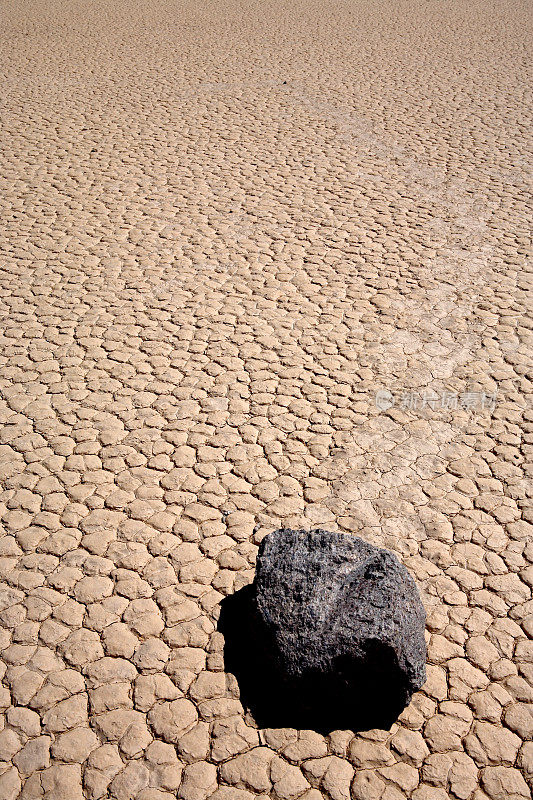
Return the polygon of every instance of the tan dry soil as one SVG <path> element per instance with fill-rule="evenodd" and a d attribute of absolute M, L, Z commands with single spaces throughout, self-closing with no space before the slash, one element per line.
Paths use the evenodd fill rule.
<path fill-rule="evenodd" d="M 0 396 L 1 441 L 0 548 L 0 798 L 30 800 L 267 800 L 526 800 L 533 775 L 533 609 L 531 339 L 532 310 L 527 162 L 531 152 L 531 104 L 528 98 L 531 29 L 526 0 L 309 1 L 199 0 L 178 2 L 3 0 L 3 146 Z M 394 550 L 416 577 L 428 610 L 428 681 L 390 731 L 316 733 L 289 729 L 259 730 L 241 705 L 235 678 L 224 672 L 223 637 L 215 628 L 221 600 L 252 580 L 258 541 L 279 525 L 338 528 Z M 391 391 L 395 405 L 376 407 L 377 390 Z"/>

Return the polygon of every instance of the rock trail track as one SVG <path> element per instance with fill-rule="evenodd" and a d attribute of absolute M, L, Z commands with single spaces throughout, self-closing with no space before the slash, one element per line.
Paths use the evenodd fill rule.
<path fill-rule="evenodd" d="M 528 800 L 533 780 L 532 304 L 531 232 L 531 16 L 523 0 L 334 1 L 220 0 L 213 2 L 2 0 L 0 356 L 0 800 L 446 800 Z M 427 608 L 428 681 L 390 730 L 317 732 L 259 728 L 242 707 L 235 678 L 224 670 L 222 634 L 216 629 L 221 600 L 252 581 L 258 544 L 266 533 L 277 527 L 339 529 L 393 550 L 415 577 Z M 395 404 L 378 408 L 376 392 L 390 391 Z"/>

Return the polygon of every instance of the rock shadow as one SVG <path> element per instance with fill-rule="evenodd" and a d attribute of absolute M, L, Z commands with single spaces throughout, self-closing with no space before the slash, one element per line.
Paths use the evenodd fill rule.
<path fill-rule="evenodd" d="M 303 730 L 313 730 L 324 735 L 336 730 L 351 730 L 355 732 L 373 729 L 389 730 L 410 700 L 400 669 L 394 666 L 394 654 L 390 648 L 375 639 L 367 643 L 369 657 L 365 666 L 349 657 L 338 659 L 330 674 L 308 674 L 305 679 L 287 680 L 276 665 L 272 640 L 255 607 L 253 585 L 249 585 L 222 600 L 218 628 L 225 638 L 224 653 L 225 671 L 233 674 L 237 681 L 243 706 L 249 711 L 260 728 L 293 728 Z"/>

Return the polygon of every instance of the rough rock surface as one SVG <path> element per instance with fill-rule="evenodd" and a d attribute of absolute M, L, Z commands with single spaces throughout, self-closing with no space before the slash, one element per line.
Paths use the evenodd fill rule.
<path fill-rule="evenodd" d="M 307 710 L 311 726 L 317 696 L 360 716 L 362 706 L 381 705 L 394 719 L 426 680 L 425 612 L 415 582 L 393 553 L 376 547 L 354 536 L 320 530 L 304 531 L 281 529 L 265 536 L 259 548 L 254 598 L 264 634 L 266 655 L 274 664 L 293 701 Z"/>

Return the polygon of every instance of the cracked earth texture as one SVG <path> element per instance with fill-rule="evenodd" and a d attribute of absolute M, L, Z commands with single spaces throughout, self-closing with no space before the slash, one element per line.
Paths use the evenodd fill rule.
<path fill-rule="evenodd" d="M 3 0 L 4 57 L 0 400 L 0 521 L 0 798 L 31 800 L 267 800 L 526 800 L 532 783 L 533 559 L 531 492 L 531 268 L 526 262 L 530 216 L 526 167 L 532 127 L 528 98 L 528 8 L 519 0 L 378 3 L 374 0 L 212 2 Z M 236 679 L 224 671 L 222 634 L 216 630 L 220 601 L 252 580 L 258 542 L 280 525 L 341 530 L 393 550 L 414 575 L 427 607 L 428 681 L 390 730 L 317 732 L 258 728 L 240 704 Z M 498 393 L 494 408 L 402 407 L 402 393 Z M 385 388 L 399 400 L 387 410 L 376 407 L 375 394 Z"/>

